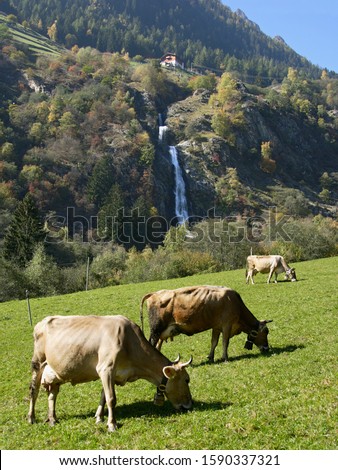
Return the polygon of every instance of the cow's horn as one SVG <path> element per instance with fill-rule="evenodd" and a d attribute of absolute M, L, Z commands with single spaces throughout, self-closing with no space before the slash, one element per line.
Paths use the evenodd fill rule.
<path fill-rule="evenodd" d="M 178 356 L 174 362 L 173 360 L 173 364 L 177 364 L 180 360 L 180 354 L 178 354 Z"/>
<path fill-rule="evenodd" d="M 193 359 L 191 355 L 189 361 L 185 362 L 187 363 L 182 363 L 181 366 L 183 368 L 189 366 L 192 362 Z"/>
<path fill-rule="evenodd" d="M 264 320 L 264 322 L 265 324 L 273 322 L 273 320 Z"/>

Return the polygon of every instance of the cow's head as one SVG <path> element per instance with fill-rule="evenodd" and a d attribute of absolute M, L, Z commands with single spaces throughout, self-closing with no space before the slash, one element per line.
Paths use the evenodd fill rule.
<path fill-rule="evenodd" d="M 295 268 L 289 268 L 285 273 L 285 279 L 287 280 L 291 280 L 293 282 L 297 281 L 296 275 Z"/>
<path fill-rule="evenodd" d="M 256 328 L 255 328 L 249 332 L 245 345 L 245 349 L 251 350 L 254 343 L 262 352 L 266 352 L 269 350 L 268 337 L 269 330 L 268 329 L 267 324 L 274 320 L 265 320 L 259 322 Z"/>
<path fill-rule="evenodd" d="M 185 369 L 192 363 L 192 356 L 189 361 L 185 363 L 180 362 L 179 358 L 171 365 L 164 367 L 163 370 L 164 380 L 158 389 L 157 396 L 161 391 L 166 395 L 168 399 L 177 410 L 189 410 L 192 406 L 192 399 L 189 387 L 190 378 Z M 155 396 L 155 404 L 156 402 L 156 394 Z"/>

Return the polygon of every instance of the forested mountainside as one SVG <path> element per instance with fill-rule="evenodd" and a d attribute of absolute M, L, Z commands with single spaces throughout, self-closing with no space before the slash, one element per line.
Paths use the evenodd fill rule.
<path fill-rule="evenodd" d="M 59 42 L 69 48 L 76 44 L 80 47 L 91 46 L 103 52 L 128 52 L 131 57 L 138 55 L 148 58 L 158 58 L 167 52 L 175 52 L 188 68 L 194 64 L 211 68 L 240 72 L 242 79 L 251 81 L 258 78 L 262 83 L 285 77 L 289 66 L 301 69 L 311 78 L 319 78 L 321 70 L 299 55 L 278 38 L 273 39 L 262 33 L 258 26 L 248 20 L 241 14 L 236 14 L 218 0 L 43 0 L 9 0 L 4 2 L 2 8 L 16 15 L 20 22 L 25 21 L 27 25 Z"/>
<path fill-rule="evenodd" d="M 94 48 L 74 46 L 68 50 L 24 25 L 18 24 L 13 15 L 0 16 L 0 300 L 24 295 L 24 286 L 28 286 L 36 296 L 83 289 L 84 263 L 91 259 L 92 287 L 116 283 L 185 275 L 204 270 L 230 269 L 242 266 L 253 241 L 256 253 L 276 250 L 292 261 L 336 254 L 335 223 L 338 177 L 338 80 L 323 70 L 319 79 L 307 78 L 303 70 L 290 66 L 283 80 L 264 87 L 242 81 L 236 74 L 225 72 L 220 76 L 210 72 L 198 75 L 186 70 L 160 67 L 159 59 L 130 58 L 129 53 L 101 52 Z M 224 220 L 221 242 L 212 245 L 207 235 L 186 249 L 185 229 L 169 227 L 176 224 L 175 191 L 177 180 L 171 156 L 174 147 L 185 190 L 188 215 L 199 220 L 200 233 L 206 231 L 210 220 Z M 256 218 L 263 224 L 272 205 L 276 207 L 276 220 L 289 220 L 293 233 L 292 242 L 284 244 L 270 238 L 244 238 L 240 244 L 229 241 L 228 223 L 239 224 L 249 224 Z M 153 227 L 152 238 L 147 233 L 149 221 L 160 224 L 160 235 L 156 236 L 157 225 Z M 157 247 L 163 243 L 165 248 L 152 251 L 148 246 Z M 73 266 L 60 272 L 60 265 Z M 72 243 L 75 239 L 93 243 Z"/>
<path fill-rule="evenodd" d="M 238 210 L 252 209 L 259 212 L 262 198 L 266 194 L 266 205 L 278 203 L 281 199 L 279 188 L 295 188 L 316 205 L 334 201 L 337 158 L 337 125 L 338 81 L 328 77 L 324 71 L 320 80 L 305 79 L 296 69 L 290 68 L 287 76 L 280 85 L 263 88 L 242 83 L 226 72 L 221 79 L 212 74 L 200 76 L 165 70 L 156 63 L 136 63 L 126 55 L 103 53 L 91 48 L 74 48 L 58 55 L 40 55 L 31 62 L 25 51 L 14 46 L 9 37 L 1 52 L 1 153 L 2 203 L 4 208 L 10 208 L 28 191 L 32 193 L 42 211 L 65 211 L 66 206 L 74 206 L 87 215 L 119 206 L 131 209 L 139 205 L 146 214 L 157 213 L 171 219 L 173 215 L 172 199 L 173 177 L 168 156 L 168 144 L 177 145 L 187 187 L 190 214 L 206 216 L 206 209 L 216 206 L 222 215 Z M 169 127 L 166 142 L 158 142 L 159 114 Z"/>

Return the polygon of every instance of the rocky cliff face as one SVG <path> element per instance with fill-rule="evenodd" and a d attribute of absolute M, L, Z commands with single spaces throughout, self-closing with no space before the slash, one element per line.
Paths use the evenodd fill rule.
<path fill-rule="evenodd" d="M 262 98 L 245 93 L 241 105 L 245 123 L 240 129 L 234 128 L 232 141 L 216 136 L 211 127 L 212 110 L 208 103 L 210 94 L 204 90 L 198 90 L 194 95 L 169 106 L 167 111 L 168 141 L 177 147 L 187 189 L 190 215 L 206 216 L 209 210 L 215 207 L 220 216 L 236 212 L 259 212 L 266 207 L 279 205 L 281 191 L 296 190 L 301 192 L 308 205 L 318 211 L 329 211 L 335 209 L 322 203 L 317 196 L 321 189 L 319 179 L 324 172 L 337 176 L 337 148 L 328 142 L 328 137 L 315 125 L 300 119 L 296 113 L 274 109 Z M 160 212 L 167 215 L 172 215 L 172 188 L 174 183 L 169 161 L 162 146 L 162 159 L 157 159 L 154 167 L 157 204 Z M 270 159 L 263 160 L 261 146 L 263 142 L 269 142 L 271 146 Z"/>

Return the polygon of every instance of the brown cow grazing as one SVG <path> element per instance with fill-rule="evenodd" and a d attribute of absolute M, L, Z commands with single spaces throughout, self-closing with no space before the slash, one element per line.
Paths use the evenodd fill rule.
<path fill-rule="evenodd" d="M 250 279 L 253 285 L 254 283 L 253 276 L 259 272 L 262 273 L 269 273 L 267 283 L 270 283 L 271 278 L 274 272 L 275 276 L 275 283 L 277 283 L 277 277 L 279 273 L 285 272 L 285 278 L 291 280 L 292 282 L 297 281 L 295 269 L 289 267 L 282 256 L 278 255 L 263 255 L 261 256 L 251 255 L 247 257 L 246 283 L 248 284 Z"/>
<path fill-rule="evenodd" d="M 228 346 L 230 338 L 243 332 L 248 335 L 245 347 L 251 350 L 253 342 L 262 351 L 268 351 L 268 329 L 266 325 L 269 321 L 258 321 L 245 305 L 238 293 L 228 287 L 208 286 L 193 286 L 170 290 L 163 290 L 147 294 L 142 298 L 140 308 L 141 323 L 143 328 L 143 305 L 146 300 L 148 309 L 150 328 L 150 343 L 160 349 L 163 341 L 182 333 L 189 336 L 212 328 L 211 349 L 208 358 L 212 363 L 214 359 L 214 354 L 221 332 L 223 336 L 223 351 L 222 360 L 228 361 Z"/>
<path fill-rule="evenodd" d="M 115 415 L 116 398 L 114 386 L 144 378 L 158 387 L 157 398 L 162 398 L 164 393 L 177 410 L 192 408 L 192 402 L 189 386 L 189 376 L 185 369 L 191 362 L 183 363 L 176 361 L 172 363 L 148 342 L 137 325 L 124 316 L 50 316 L 38 323 L 34 330 L 34 352 L 32 360 L 32 379 L 30 389 L 30 405 L 28 419 L 30 423 L 35 423 L 35 405 L 41 382 L 48 392 L 48 420 L 51 425 L 56 423 L 55 404 L 61 383 L 69 382 L 73 385 L 101 379 L 103 387 L 100 404 L 95 415 L 97 423 L 103 420 L 105 402 L 108 408 L 108 431 L 117 430 Z"/>

